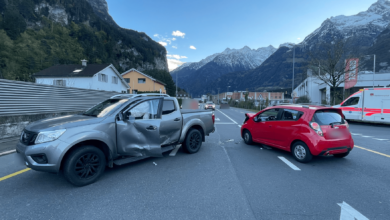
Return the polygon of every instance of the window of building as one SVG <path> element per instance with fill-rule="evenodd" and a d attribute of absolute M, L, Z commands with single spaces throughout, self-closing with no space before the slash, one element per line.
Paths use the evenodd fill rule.
<path fill-rule="evenodd" d="M 128 83 L 130 83 L 130 78 L 125 78 L 125 82 Z"/>
<path fill-rule="evenodd" d="M 60 86 L 66 86 L 66 80 L 53 80 L 53 85 Z"/>
<path fill-rule="evenodd" d="M 98 80 L 102 82 L 108 82 L 108 76 L 105 74 L 101 74 L 100 72 Z"/>
<path fill-rule="evenodd" d="M 146 83 L 146 79 L 144 78 L 138 78 L 138 82 L 139 84 L 143 84 Z"/>
<path fill-rule="evenodd" d="M 118 84 L 118 78 L 116 76 L 112 76 L 112 83 L 117 84 Z"/>

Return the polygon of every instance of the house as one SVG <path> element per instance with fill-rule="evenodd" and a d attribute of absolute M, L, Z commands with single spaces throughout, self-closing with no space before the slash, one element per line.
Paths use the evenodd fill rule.
<path fill-rule="evenodd" d="M 129 70 L 128 70 L 121 74 L 124 79 L 128 85 L 132 88 L 130 93 L 135 94 L 139 92 L 148 92 L 157 91 L 166 94 L 166 87 L 165 89 L 166 84 L 144 73 L 133 68 Z"/>
<path fill-rule="evenodd" d="M 180 99 L 189 99 L 190 97 L 190 95 L 186 92 L 182 90 L 177 92 L 177 97 L 175 98 Z"/>
<path fill-rule="evenodd" d="M 39 72 L 34 74 L 35 79 L 37 83 L 42 84 L 62 86 L 97 90 L 112 91 L 120 93 L 127 93 L 130 91 L 130 87 L 125 81 L 120 74 L 112 64 L 87 64 L 87 60 L 82 60 L 82 65 L 77 64 L 57 65 L 50 67 Z"/>

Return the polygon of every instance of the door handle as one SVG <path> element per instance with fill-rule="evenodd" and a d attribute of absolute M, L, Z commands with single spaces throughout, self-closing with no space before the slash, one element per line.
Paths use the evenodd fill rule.
<path fill-rule="evenodd" d="M 155 126 L 150 126 L 145 129 L 149 130 L 156 130 L 158 128 Z"/>
<path fill-rule="evenodd" d="M 180 121 L 180 118 L 175 118 L 174 121 Z"/>

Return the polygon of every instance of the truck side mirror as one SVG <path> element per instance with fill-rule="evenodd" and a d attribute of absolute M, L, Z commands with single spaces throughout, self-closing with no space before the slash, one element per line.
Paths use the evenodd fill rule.
<path fill-rule="evenodd" d="M 124 119 L 125 121 L 134 122 L 135 121 L 135 117 L 133 116 L 131 116 L 131 112 L 129 111 L 127 112 L 125 112 L 124 115 Z"/>

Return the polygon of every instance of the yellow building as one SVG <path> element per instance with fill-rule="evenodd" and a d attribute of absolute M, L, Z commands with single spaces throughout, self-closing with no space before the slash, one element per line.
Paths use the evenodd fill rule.
<path fill-rule="evenodd" d="M 166 90 L 165 86 L 166 84 L 156 79 L 133 68 L 133 69 L 128 70 L 121 74 L 124 79 L 128 84 L 131 88 L 131 92 L 129 89 L 127 93 L 137 94 L 138 92 L 153 91 L 157 91 L 166 94 Z"/>

